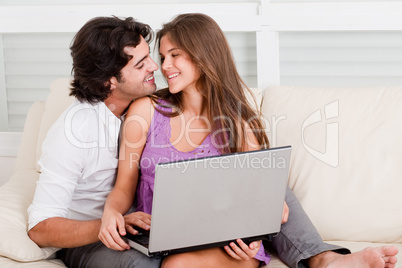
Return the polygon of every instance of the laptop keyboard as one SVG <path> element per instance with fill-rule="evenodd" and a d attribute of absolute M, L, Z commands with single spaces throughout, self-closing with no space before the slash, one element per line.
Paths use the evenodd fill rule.
<path fill-rule="evenodd" d="M 149 231 L 141 230 L 137 230 L 140 232 L 136 235 L 132 235 L 134 234 L 127 233 L 125 237 L 135 242 L 140 244 L 145 247 L 148 247 L 149 243 Z"/>
<path fill-rule="evenodd" d="M 132 237 L 134 237 L 134 239 L 130 239 L 146 247 L 148 247 L 149 243 L 149 236 L 145 235 L 136 235 Z"/>

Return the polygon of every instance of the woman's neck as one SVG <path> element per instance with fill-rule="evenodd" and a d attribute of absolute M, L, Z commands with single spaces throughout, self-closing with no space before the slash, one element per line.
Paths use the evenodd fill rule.
<path fill-rule="evenodd" d="M 201 94 L 197 91 L 194 91 L 190 92 L 183 92 L 183 112 L 191 116 L 205 116 L 206 110 L 203 103 L 203 98 Z"/>

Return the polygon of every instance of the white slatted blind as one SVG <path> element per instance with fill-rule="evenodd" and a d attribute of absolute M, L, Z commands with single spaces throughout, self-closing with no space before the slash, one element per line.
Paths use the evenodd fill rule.
<path fill-rule="evenodd" d="M 344 86 L 348 87 L 357 86 L 389 86 L 402 85 L 402 34 L 397 32 L 283 32 L 279 34 L 280 52 L 280 62 L 281 84 L 286 85 L 311 86 Z"/>
<path fill-rule="evenodd" d="M 257 87 L 257 65 L 256 42 L 256 33 L 227 33 L 226 36 L 231 47 L 237 68 L 239 72 L 241 77 L 244 81 L 249 87 Z"/>
<path fill-rule="evenodd" d="M 55 79 L 63 77 L 70 77 L 71 67 L 72 61 L 71 60 L 69 47 L 74 34 L 66 33 L 48 33 L 34 34 L 3 34 L 4 44 L 5 66 L 9 126 L 2 126 L 2 131 L 22 131 L 25 122 L 25 118 L 28 111 L 33 102 L 40 100 L 45 100 L 49 92 L 49 86 Z M 228 40 L 232 49 L 240 74 L 247 84 L 253 87 L 257 86 L 256 79 L 256 52 L 255 33 L 231 32 L 226 34 Z M 166 87 L 166 83 L 163 78 L 159 70 L 156 74 L 156 80 L 159 88 Z"/>
<path fill-rule="evenodd" d="M 398 32 L 282 32 L 279 37 L 280 47 L 280 62 L 281 84 L 286 85 L 317 86 L 385 86 L 402 84 L 402 35 Z M 60 77 L 69 77 L 71 69 L 69 46 L 74 34 L 3 34 L 8 110 L 8 126 L 2 126 L 4 131 L 22 131 L 27 111 L 34 101 L 45 99 L 52 81 Z M 226 34 L 232 49 L 238 69 L 242 77 L 251 88 L 257 86 L 256 55 L 255 33 L 247 33 L 231 32 Z M 165 87 L 166 84 L 160 73 L 156 73 L 158 87 Z"/>
<path fill-rule="evenodd" d="M 69 52 L 69 47 L 73 34 L 3 34 L 4 48 L 5 70 L 7 99 L 9 126 L 2 126 L 2 131 L 22 131 L 26 115 L 33 102 L 40 100 L 45 100 L 49 90 L 49 86 L 55 79 L 63 77 L 70 77 L 71 67 L 71 62 Z"/>

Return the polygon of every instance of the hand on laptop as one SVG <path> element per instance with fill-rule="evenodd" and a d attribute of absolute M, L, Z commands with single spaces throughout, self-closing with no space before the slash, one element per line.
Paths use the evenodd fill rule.
<path fill-rule="evenodd" d="M 248 260 L 255 257 L 261 246 L 261 241 L 255 241 L 253 242 L 248 245 L 244 243 L 241 239 L 236 239 L 237 244 L 233 242 L 228 246 L 224 247 L 225 251 L 232 257 L 238 260 Z M 288 221 L 289 213 L 289 208 L 286 202 L 284 202 L 282 218 L 282 224 L 286 223 Z"/>
<path fill-rule="evenodd" d="M 151 215 L 143 212 L 135 212 L 127 215 L 123 217 L 120 213 L 116 212 L 112 214 L 104 213 L 102 219 L 102 223 L 99 235 L 99 239 L 109 248 L 120 251 L 130 249 L 130 247 L 124 240 L 121 236 L 125 236 L 127 231 L 132 234 L 136 235 L 139 232 L 134 228 L 137 226 L 145 230 L 149 230 L 151 222 Z"/>
<path fill-rule="evenodd" d="M 124 216 L 126 230 L 130 233 L 135 235 L 139 233 L 136 227 L 138 227 L 146 231 L 150 231 L 151 217 L 151 215 L 143 212 L 135 212 Z"/>
<path fill-rule="evenodd" d="M 251 243 L 248 245 L 244 243 L 241 239 L 236 239 L 237 245 L 233 242 L 231 242 L 229 246 L 225 246 L 224 248 L 227 253 L 233 258 L 238 260 L 242 260 L 246 261 L 251 259 L 255 257 L 261 246 L 261 240 L 259 241 L 255 241 Z"/>
<path fill-rule="evenodd" d="M 281 223 L 283 224 L 287 222 L 288 221 L 289 213 L 289 208 L 286 202 L 284 202 L 283 213 L 282 217 L 282 221 Z"/>

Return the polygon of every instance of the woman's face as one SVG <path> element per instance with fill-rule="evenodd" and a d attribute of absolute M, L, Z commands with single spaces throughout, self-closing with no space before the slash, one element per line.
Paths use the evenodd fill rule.
<path fill-rule="evenodd" d="M 168 36 L 166 35 L 161 38 L 160 43 L 161 70 L 168 83 L 169 87 L 169 91 L 173 94 L 175 94 L 181 91 L 189 91 L 196 90 L 196 82 L 199 78 L 199 73 L 195 65 L 191 61 L 189 57 L 185 52 L 173 45 Z"/>

